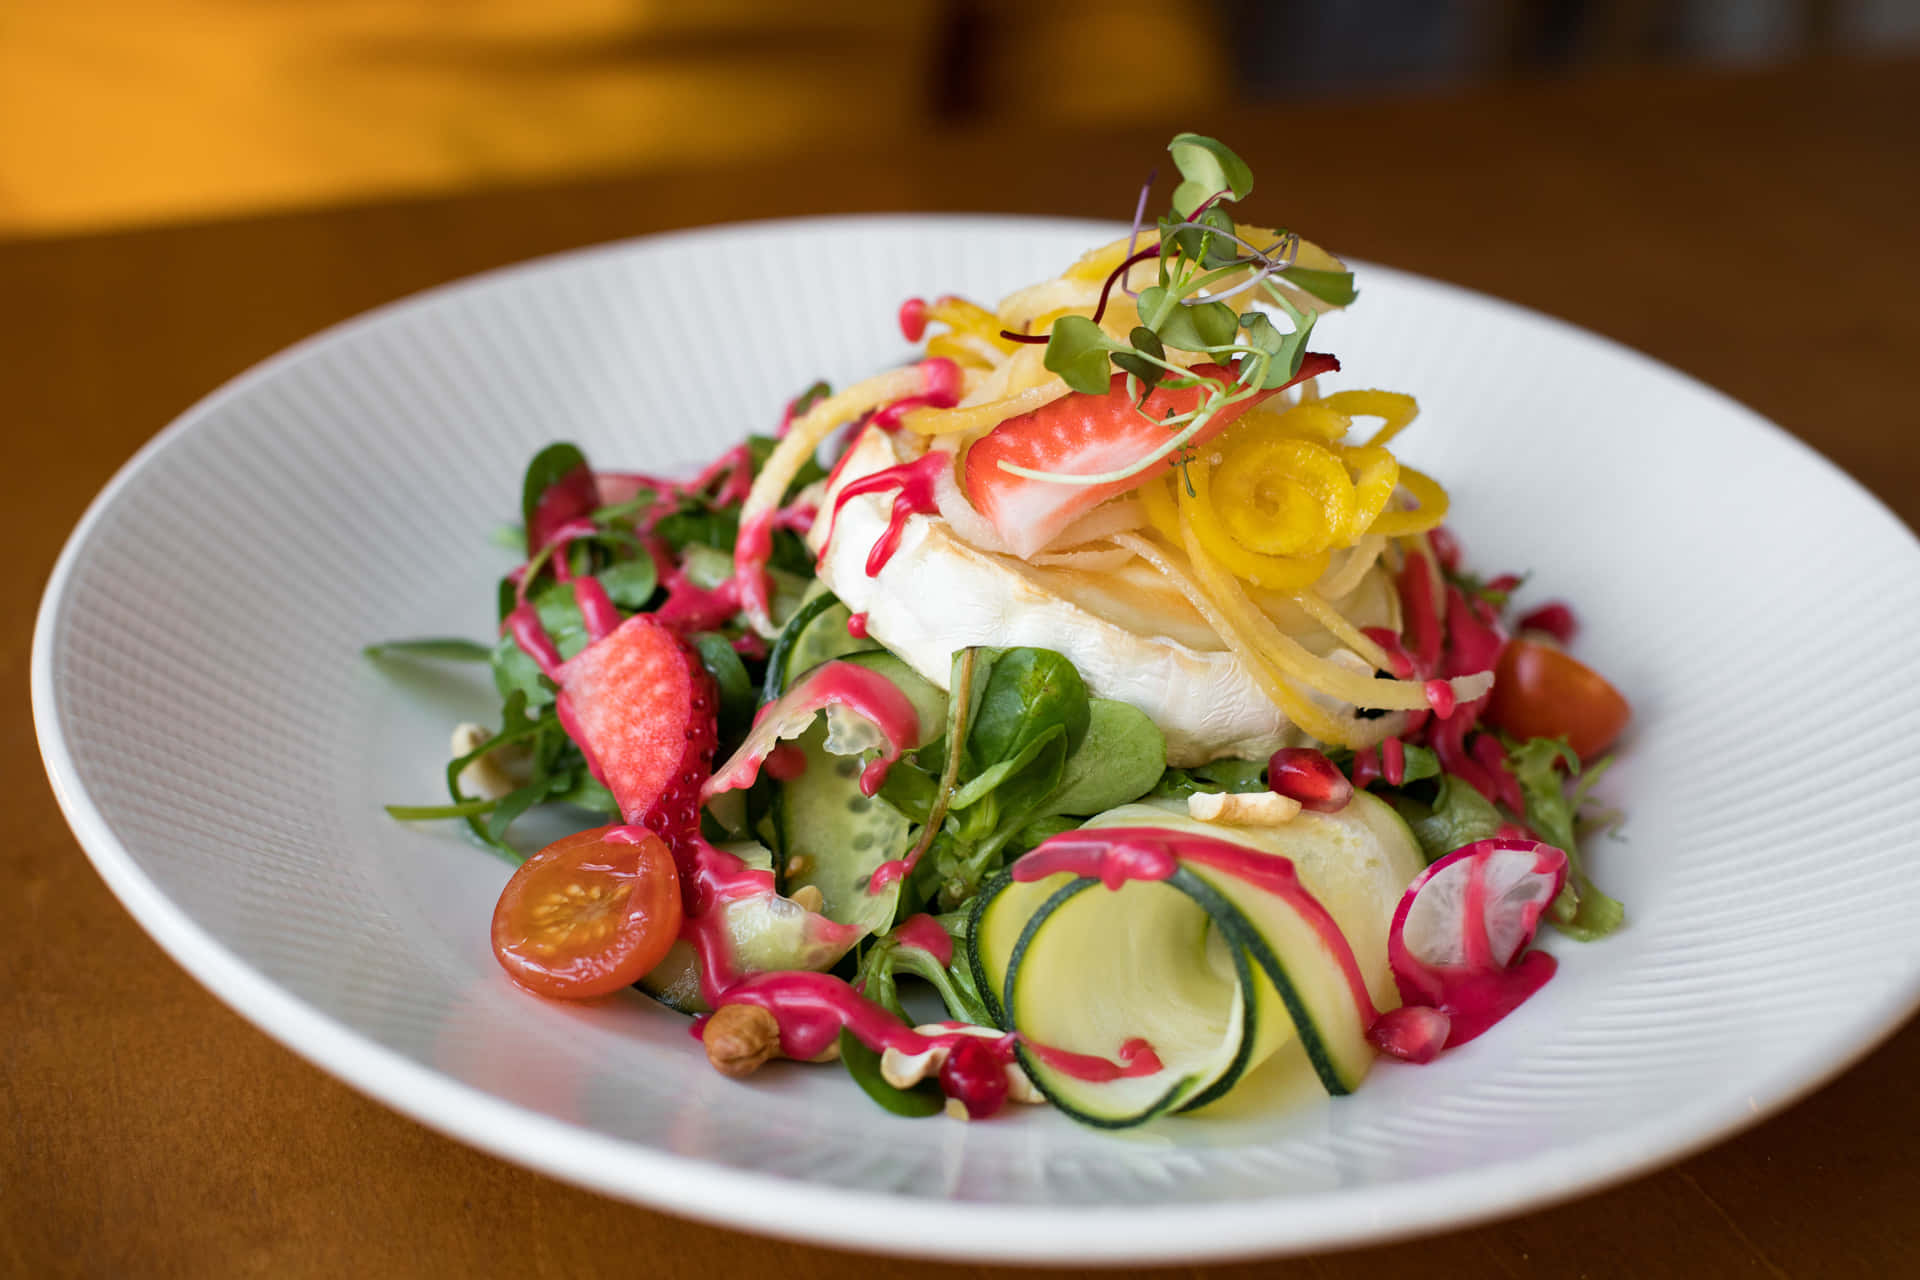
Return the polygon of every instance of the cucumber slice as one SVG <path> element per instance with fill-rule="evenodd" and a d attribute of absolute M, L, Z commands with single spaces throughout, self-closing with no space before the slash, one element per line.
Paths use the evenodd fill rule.
<path fill-rule="evenodd" d="M 839 960 L 850 940 L 820 936 L 819 916 L 772 892 L 735 899 L 724 906 L 729 949 L 740 972 L 824 970 Z M 700 972 L 695 952 L 687 942 L 677 940 L 660 963 L 636 984 L 659 1002 L 687 1014 L 707 1011 L 700 990 Z M 719 846 L 761 870 L 771 869 L 772 855 L 764 846 L 748 841 Z"/>
<path fill-rule="evenodd" d="M 1163 1066 L 1154 1074 L 1092 1082 L 1050 1067 L 1041 1054 L 1022 1047 L 1022 1063 L 1041 1092 L 1074 1117 L 1101 1127 L 1128 1127 L 1168 1111 L 1201 1107 L 1227 1094 L 1243 1076 L 1296 1040 L 1329 1093 L 1346 1093 L 1358 1084 L 1374 1058 L 1345 968 L 1311 918 L 1312 909 L 1224 870 L 1190 860 L 1164 881 L 1136 881 L 1110 892 L 1094 879 L 1063 874 L 1024 884 L 1004 876 L 988 885 L 976 903 L 968 948 L 976 980 L 1000 1024 L 1039 1044 L 1113 1058 L 1126 1039 L 1145 1037 Z M 1366 795 L 1339 813 L 1275 828 L 1240 828 L 1201 823 L 1154 805 L 1128 805 L 1101 815 L 1087 826 L 1151 826 L 1223 839 L 1290 859 L 1308 889 L 1356 945 L 1362 977 L 1381 1006 L 1396 1003 L 1385 961 L 1385 927 L 1402 890 L 1422 863 L 1410 834 L 1386 806 Z"/>
<path fill-rule="evenodd" d="M 822 584 L 816 582 L 816 591 L 808 596 L 781 630 L 770 653 L 761 698 L 762 703 L 774 701 L 804 672 L 832 658 L 879 648 L 877 642 L 853 636 L 847 629 L 852 612 Z"/>
<path fill-rule="evenodd" d="M 904 745 L 903 750 L 914 750 L 940 740 L 945 734 L 949 701 L 947 693 L 934 685 L 903 660 L 882 648 L 845 655 L 847 661 L 873 670 L 886 677 L 905 695 L 915 708 L 920 729 L 919 741 Z"/>
<path fill-rule="evenodd" d="M 877 894 L 867 891 L 873 874 L 884 863 L 904 856 L 909 848 L 910 822 L 886 800 L 861 793 L 862 755 L 829 752 L 827 716 L 820 716 L 794 741 L 804 763 L 800 773 L 777 786 L 771 812 L 775 845 L 780 850 L 779 879 L 784 894 L 812 884 L 823 896 L 822 914 L 837 922 L 880 934 L 892 925 L 902 886 L 897 879 Z M 905 663 L 883 650 L 844 655 L 844 660 L 871 669 L 893 683 L 914 706 L 920 730 L 918 740 L 903 745 L 903 750 L 912 750 L 944 737 L 948 697 Z"/>
<path fill-rule="evenodd" d="M 783 854 L 781 884 L 786 895 L 808 885 L 819 888 L 823 898 L 822 915 L 876 934 L 892 925 L 900 890 L 897 879 L 878 895 L 867 891 L 873 872 L 883 863 L 907 853 L 910 823 L 885 799 L 863 795 L 858 786 L 862 764 L 859 756 L 838 756 L 825 751 L 827 728 L 822 716 L 795 742 L 804 761 L 804 771 L 778 786 L 773 813 Z"/>

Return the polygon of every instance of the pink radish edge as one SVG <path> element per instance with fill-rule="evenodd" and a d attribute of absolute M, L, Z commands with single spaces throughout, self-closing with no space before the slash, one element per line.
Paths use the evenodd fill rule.
<path fill-rule="evenodd" d="M 1529 949 L 1540 919 L 1563 887 L 1568 869 L 1567 856 L 1558 848 L 1528 839 L 1493 838 L 1467 845 L 1434 862 L 1407 888 L 1393 917 L 1388 940 L 1389 964 L 1405 1006 L 1380 1018 L 1369 1031 L 1369 1040 L 1383 1052 L 1415 1062 L 1429 1061 L 1442 1047 L 1450 1048 L 1473 1040 L 1520 1005 L 1551 978 L 1558 965 L 1551 955 Z M 1458 931 L 1458 960 L 1439 963 L 1415 954 L 1406 937 L 1406 924 L 1422 893 L 1442 877 L 1461 874 L 1456 868 L 1464 861 L 1467 880 L 1459 897 L 1458 918 L 1449 923 Z M 1503 854 L 1532 854 L 1535 862 L 1513 879 L 1509 887 L 1532 882 L 1524 894 L 1505 893 L 1490 901 L 1485 876 L 1495 856 Z M 1512 913 L 1495 922 L 1507 954 L 1498 956 L 1488 916 L 1502 911 Z"/>

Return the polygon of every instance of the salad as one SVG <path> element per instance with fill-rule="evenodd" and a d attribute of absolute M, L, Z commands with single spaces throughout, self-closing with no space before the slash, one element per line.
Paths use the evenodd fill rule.
<path fill-rule="evenodd" d="M 497 723 L 455 729 L 446 804 L 391 807 L 405 821 L 451 820 L 517 865 L 491 921 L 494 953 L 518 985 L 547 998 L 600 998 L 634 987 L 693 1023 L 714 1068 L 744 1078 L 774 1059 L 836 1061 L 881 1105 L 902 1115 L 990 1116 L 1009 1102 L 1048 1102 L 1087 1124 L 1119 1128 L 1206 1105 L 1290 1070 L 1343 1095 L 1384 1055 L 1418 1064 L 1483 1033 L 1552 978 L 1554 958 L 1530 946 L 1543 921 L 1582 941 L 1617 930 L 1624 915 L 1581 865 L 1585 799 L 1630 714 L 1620 694 L 1568 651 L 1577 624 L 1560 602 L 1512 615 L 1516 576 L 1471 573 L 1446 525 L 1447 490 L 1393 452 L 1418 410 L 1402 391 L 1325 388 L 1340 359 L 1311 347 L 1317 318 L 1357 299 L 1346 264 L 1296 233 L 1237 221 L 1254 177 L 1221 142 L 1183 133 L 1169 147 L 1179 175 L 1168 212 L 1149 222 L 1150 178 L 1128 234 L 990 307 L 956 297 L 905 300 L 896 321 L 921 358 L 836 391 L 821 383 L 795 397 L 771 434 L 750 436 L 684 481 L 603 469 L 570 443 L 551 444 L 530 461 L 494 641 L 397 640 L 372 655 L 487 662 L 502 700 Z M 529 810 L 556 806 L 582 829 L 528 856 L 509 839 Z"/>

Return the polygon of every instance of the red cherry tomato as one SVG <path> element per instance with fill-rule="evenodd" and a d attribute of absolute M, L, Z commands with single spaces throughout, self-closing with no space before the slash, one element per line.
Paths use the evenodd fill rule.
<path fill-rule="evenodd" d="M 492 943 L 497 959 L 518 984 L 540 995 L 567 998 L 601 996 L 631 984 L 659 964 L 679 932 L 683 911 L 675 863 L 665 843 L 654 833 L 637 827 L 602 827 L 575 833 L 546 847 L 518 868 L 504 889 L 492 921 Z"/>
<path fill-rule="evenodd" d="M 1517 738 L 1564 737 L 1583 761 L 1601 753 L 1617 739 L 1630 717 L 1629 703 L 1602 677 L 1580 661 L 1549 645 L 1526 640 L 1509 641 L 1497 664 L 1495 682 L 1486 714 L 1489 722 Z"/>

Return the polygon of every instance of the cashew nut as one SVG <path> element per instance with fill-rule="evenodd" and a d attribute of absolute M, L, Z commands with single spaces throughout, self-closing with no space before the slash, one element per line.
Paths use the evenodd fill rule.
<path fill-rule="evenodd" d="M 1296 816 L 1302 810 L 1299 801 L 1268 791 L 1243 793 L 1196 793 L 1188 797 L 1188 815 L 1198 821 L 1243 826 L 1272 827 L 1282 825 Z"/>

